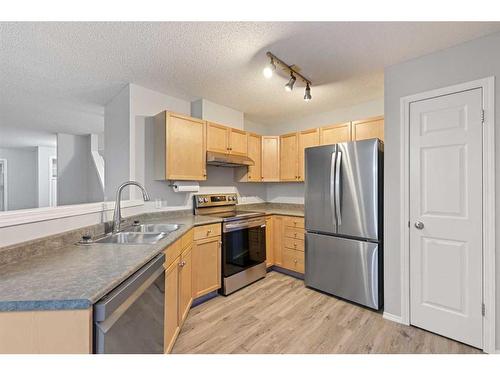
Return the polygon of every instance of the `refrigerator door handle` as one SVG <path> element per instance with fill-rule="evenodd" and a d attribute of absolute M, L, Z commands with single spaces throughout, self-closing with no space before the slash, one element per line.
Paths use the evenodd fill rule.
<path fill-rule="evenodd" d="M 334 224 L 337 224 L 337 220 L 335 203 L 336 199 L 335 200 L 336 195 L 335 186 L 336 171 L 336 167 L 337 151 L 336 151 L 331 154 L 330 183 L 330 196 L 331 210 L 333 215 L 334 213 L 336 223 Z"/>
<path fill-rule="evenodd" d="M 341 225 L 341 215 L 340 194 L 340 177 L 341 171 L 342 153 L 339 151 L 337 151 L 336 163 L 335 172 L 335 205 L 336 213 L 337 225 Z"/>

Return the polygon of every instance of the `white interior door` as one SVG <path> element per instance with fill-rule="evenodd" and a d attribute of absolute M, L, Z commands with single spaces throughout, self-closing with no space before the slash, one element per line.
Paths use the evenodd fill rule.
<path fill-rule="evenodd" d="M 482 88 L 470 90 L 410 103 L 410 323 L 425 329 L 480 348 L 482 344 Z"/>

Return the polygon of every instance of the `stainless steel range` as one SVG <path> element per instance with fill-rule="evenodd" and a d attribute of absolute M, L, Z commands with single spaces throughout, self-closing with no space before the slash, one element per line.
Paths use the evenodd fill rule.
<path fill-rule="evenodd" d="M 265 214 L 260 212 L 236 210 L 237 194 L 231 193 L 229 194 L 207 194 L 194 196 L 194 214 L 199 215 L 208 215 L 222 218 L 222 283 L 221 294 L 228 295 L 266 276 L 266 235 Z"/>

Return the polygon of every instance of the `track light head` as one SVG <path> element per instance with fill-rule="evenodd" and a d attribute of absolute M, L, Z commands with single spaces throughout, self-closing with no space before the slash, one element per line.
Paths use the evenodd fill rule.
<path fill-rule="evenodd" d="M 276 66 L 273 58 L 271 58 L 269 64 L 263 69 L 263 73 L 264 77 L 268 79 L 272 77 L 273 76 L 273 72 L 276 70 Z"/>
<path fill-rule="evenodd" d="M 288 92 L 291 92 L 293 89 L 294 83 L 295 85 L 296 78 L 293 74 L 292 72 L 290 78 L 288 82 L 285 86 L 285 90 Z"/>
<path fill-rule="evenodd" d="M 312 99 L 310 86 L 308 82 L 305 89 L 304 100 L 304 101 L 308 102 Z"/>

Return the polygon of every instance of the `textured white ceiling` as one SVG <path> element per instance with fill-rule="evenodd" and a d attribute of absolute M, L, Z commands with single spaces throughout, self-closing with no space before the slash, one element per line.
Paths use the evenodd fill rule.
<path fill-rule="evenodd" d="M 128 82 L 189 100 L 203 98 L 243 111 L 249 120 L 268 125 L 289 119 L 361 103 L 383 96 L 383 71 L 384 67 L 500 30 L 500 23 L 396 23 L 350 22 L 309 23 L 302 22 L 187 23 L 164 22 L 160 23 L 0 23 L 0 125 L 50 129 L 54 131 L 101 132 L 103 125 L 103 106 Z M 284 91 L 285 77 L 275 77 L 267 81 L 262 75 L 262 69 L 267 60 L 265 53 L 268 49 L 288 63 L 300 66 L 304 75 L 311 79 L 313 100 L 307 104 L 302 100 L 303 86 L 297 82 L 297 88 L 291 94 Z"/>

